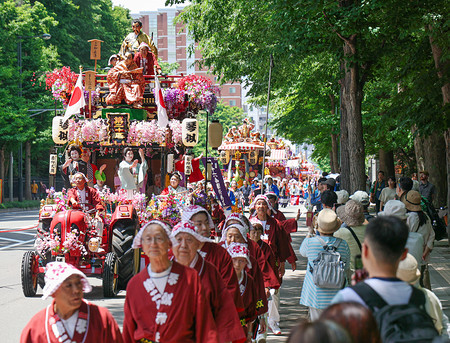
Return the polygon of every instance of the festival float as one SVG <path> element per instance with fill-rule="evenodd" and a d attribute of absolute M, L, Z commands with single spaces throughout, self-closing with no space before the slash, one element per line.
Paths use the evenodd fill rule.
<path fill-rule="evenodd" d="M 183 75 L 163 76 L 143 75 L 142 68 L 131 70 L 123 83 L 119 76 L 116 86 L 121 87 L 137 85 L 134 89 L 141 92 L 138 98 L 131 100 L 126 95 L 121 99 L 118 90 L 112 86 L 110 75 L 98 73 L 94 70 L 76 73 L 67 66 L 53 71 L 46 75 L 46 87 L 52 92 L 55 102 L 61 102 L 66 111 L 65 117 L 54 115 L 52 127 L 52 137 L 56 146 L 50 156 L 50 175 L 55 177 L 58 169 L 58 158 L 69 160 L 68 148 L 75 146 L 81 149 L 88 160 L 78 160 L 91 166 L 96 178 L 101 178 L 112 191 L 101 192 L 102 202 L 107 209 L 102 226 L 94 221 L 89 211 L 70 209 L 65 189 L 57 193 L 53 187 L 49 189 L 47 198 L 42 201 L 34 250 L 25 252 L 22 261 L 22 287 L 25 296 L 35 296 L 38 284 L 43 288 L 46 263 L 53 261 L 65 261 L 84 271 L 86 275 L 103 278 L 104 296 L 115 296 L 140 269 L 141 257 L 139 250 L 132 249 L 133 238 L 142 224 L 153 217 L 173 221 L 180 217 L 175 214 L 190 200 L 185 196 L 170 195 L 163 198 L 153 197 L 149 202 L 145 194 L 146 182 L 132 196 L 119 188 L 115 193 L 115 174 L 118 163 L 123 157 L 124 147 L 140 151 L 142 165 L 144 159 L 149 162 L 147 175 L 166 174 L 174 169 L 174 153 L 183 152 L 198 142 L 198 125 L 196 117 L 200 111 L 214 112 L 218 101 L 219 90 L 208 78 L 195 75 Z M 91 59 L 100 59 L 100 40 L 91 40 Z M 184 168 L 187 176 L 191 167 L 188 158 Z M 75 113 L 69 113 L 69 109 L 80 104 Z M 80 165 L 70 161 L 76 169 Z M 161 178 L 163 188 L 165 179 Z M 214 126 L 221 131 L 221 126 Z"/>
<path fill-rule="evenodd" d="M 218 149 L 220 153 L 220 160 L 224 168 L 223 171 L 224 178 L 229 180 L 233 179 L 238 183 L 238 187 L 241 187 L 244 180 L 250 181 L 260 175 L 261 167 L 263 162 L 264 148 L 265 150 L 263 135 L 256 131 L 252 132 L 254 128 L 254 124 L 250 122 L 246 117 L 243 124 L 238 127 L 233 126 L 224 137 L 224 141 Z M 267 145 L 265 154 L 270 155 L 270 149 Z"/>

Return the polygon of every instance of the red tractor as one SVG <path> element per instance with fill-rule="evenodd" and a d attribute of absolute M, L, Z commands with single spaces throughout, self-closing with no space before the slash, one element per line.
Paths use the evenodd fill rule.
<path fill-rule="evenodd" d="M 38 284 L 44 288 L 44 276 L 46 264 L 53 261 L 64 261 L 73 265 L 89 276 L 101 278 L 103 282 L 103 293 L 105 297 L 114 297 L 120 289 L 125 289 L 128 282 L 139 270 L 140 258 L 140 253 L 138 249 L 132 249 L 133 238 L 139 229 L 138 215 L 131 204 L 118 205 L 112 216 L 110 225 L 102 225 L 91 217 L 90 211 L 74 210 L 66 210 L 57 212 L 57 205 L 44 205 L 41 210 L 35 245 L 35 250 L 25 252 L 22 261 L 21 278 L 24 295 L 28 297 L 35 296 Z"/>

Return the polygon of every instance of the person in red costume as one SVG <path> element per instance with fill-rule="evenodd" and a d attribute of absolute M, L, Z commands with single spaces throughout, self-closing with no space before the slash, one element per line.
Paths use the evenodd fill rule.
<path fill-rule="evenodd" d="M 134 239 L 132 247 L 136 249 L 141 248 L 151 262 L 128 282 L 124 310 L 123 338 L 125 342 L 187 342 L 210 343 L 219 342 L 216 326 L 212 314 L 210 304 L 205 298 L 203 286 L 198 272 L 175 261 L 170 260 L 168 254 L 174 242 L 170 239 L 172 228 L 168 223 L 157 220 L 153 220 L 142 227 Z"/>
<path fill-rule="evenodd" d="M 141 42 L 139 47 L 139 51 L 134 55 L 134 61 L 139 68 L 143 68 L 143 75 L 154 75 L 154 67 L 159 75 L 161 73 L 161 69 L 155 56 L 151 51 L 149 46 L 146 42 Z"/>
<path fill-rule="evenodd" d="M 224 248 L 213 242 L 202 242 L 200 248 L 198 249 L 199 253 L 204 259 L 212 264 L 217 268 L 223 279 L 232 297 L 238 312 L 243 311 L 243 304 L 239 289 L 238 281 L 234 271 L 232 259 Z M 200 206 L 196 205 L 192 205 L 184 209 L 182 216 L 182 221 L 192 221 L 196 227 L 199 234 L 207 238 L 211 236 L 211 230 L 215 227 L 212 219 L 207 210 Z"/>
<path fill-rule="evenodd" d="M 90 342 L 110 342 L 119 343 L 123 342 L 119 327 L 111 314 L 107 309 L 88 302 L 83 299 L 83 293 L 89 293 L 92 289 L 84 273 L 64 262 L 52 262 L 47 264 L 45 276 L 45 285 L 42 298 L 54 297 L 52 303 L 34 316 L 23 330 L 20 339 L 20 343 L 50 343 L 69 342 L 73 343 Z"/>
<path fill-rule="evenodd" d="M 192 172 L 187 178 L 187 179 L 190 183 L 194 183 L 203 180 L 204 178 L 203 174 L 200 169 L 200 161 L 203 156 L 202 153 L 199 157 L 195 158 L 193 158 L 191 162 L 192 166 Z M 184 165 L 185 163 L 184 158 L 180 158 L 182 159 L 180 160 L 175 163 L 175 167 L 178 172 L 183 173 L 184 173 Z"/>
<path fill-rule="evenodd" d="M 278 221 L 270 216 L 273 209 L 267 196 L 263 195 L 258 195 L 254 200 L 249 209 L 256 209 L 253 215 L 250 219 L 252 223 L 257 223 L 261 224 L 264 230 L 264 233 L 261 238 L 270 246 L 274 253 L 279 267 L 279 273 L 280 279 L 285 274 L 285 262 L 288 261 L 291 265 L 293 271 L 295 271 L 297 258 L 290 243 L 289 236 L 286 232 L 280 225 Z M 280 334 L 281 332 L 277 323 L 269 317 L 268 324 L 269 328 L 276 334 Z M 277 306 L 279 306 L 279 300 L 276 300 Z M 274 294 L 273 297 L 277 295 Z"/>
<path fill-rule="evenodd" d="M 72 179 L 76 186 L 68 190 L 68 203 L 72 208 L 77 209 L 91 210 L 91 209 L 95 208 L 96 210 L 101 212 L 105 210 L 102 201 L 98 192 L 95 188 L 88 187 L 86 184 L 88 180 L 84 174 L 79 172 L 74 175 Z M 99 214 L 97 211 L 97 215 Z"/>
<path fill-rule="evenodd" d="M 196 227 L 190 222 L 181 222 L 172 229 L 172 237 L 175 241 L 172 248 L 176 261 L 185 266 L 195 269 L 199 274 L 206 298 L 210 303 L 213 315 L 219 335 L 219 341 L 222 343 L 233 341 L 234 342 L 245 342 L 245 334 L 240 324 L 239 316 L 230 294 L 220 274 L 217 270 L 215 266 L 205 260 L 197 251 L 202 242 L 210 242 L 209 239 L 198 234 Z"/>

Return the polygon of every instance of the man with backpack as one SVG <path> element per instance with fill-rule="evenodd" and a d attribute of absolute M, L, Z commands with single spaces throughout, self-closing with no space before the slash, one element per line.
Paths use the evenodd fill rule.
<path fill-rule="evenodd" d="M 369 278 L 352 287 L 345 288 L 337 293 L 332 302 L 335 303 L 351 301 L 359 302 L 372 310 L 378 323 L 383 342 L 432 342 L 438 334 L 429 315 L 425 309 L 425 295 L 422 291 L 397 278 L 396 274 L 400 261 L 405 259 L 407 252 L 405 248 L 409 231 L 407 225 L 398 218 L 389 216 L 376 217 L 367 225 L 365 237 L 362 246 L 362 260 L 364 267 L 368 273 Z"/>

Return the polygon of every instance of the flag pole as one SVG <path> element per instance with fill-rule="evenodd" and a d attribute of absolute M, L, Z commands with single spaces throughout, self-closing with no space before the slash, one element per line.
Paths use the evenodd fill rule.
<path fill-rule="evenodd" d="M 263 159 L 262 170 L 262 180 L 264 183 L 265 173 L 265 162 L 266 158 L 267 138 L 268 126 L 269 106 L 270 96 L 271 80 L 271 76 L 273 65 L 273 56 L 271 53 L 270 58 L 269 76 L 268 85 L 267 105 L 266 118 L 265 128 L 264 143 Z"/>

